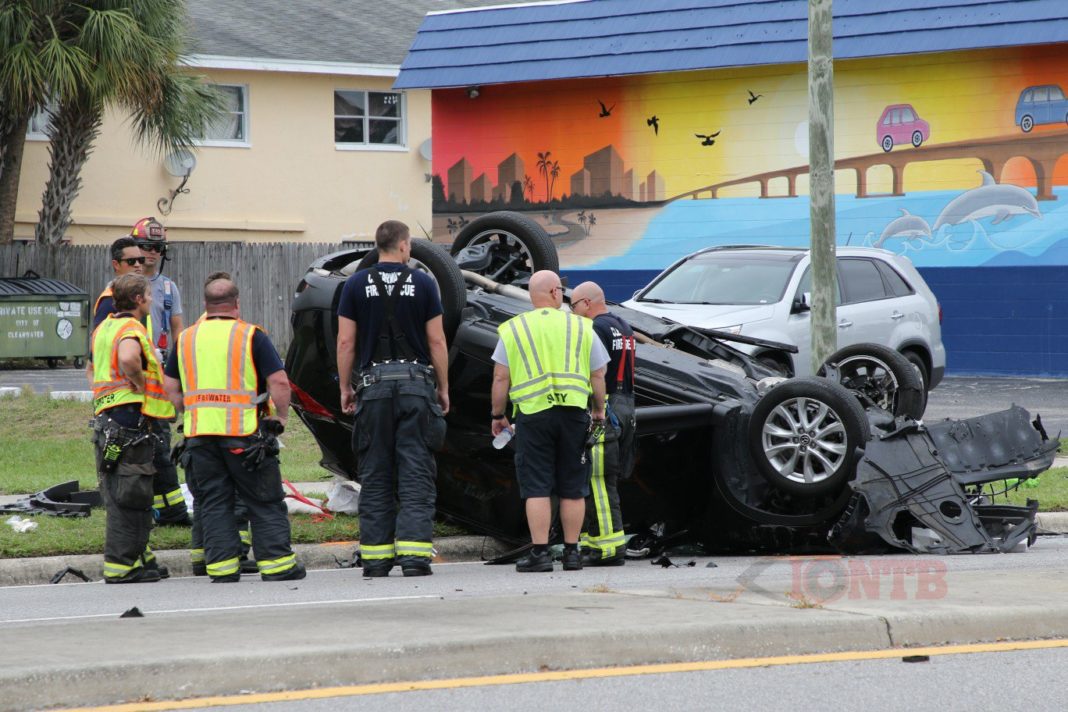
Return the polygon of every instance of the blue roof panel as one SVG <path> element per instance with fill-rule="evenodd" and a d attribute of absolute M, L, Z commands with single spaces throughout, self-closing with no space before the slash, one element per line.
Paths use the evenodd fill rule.
<path fill-rule="evenodd" d="M 427 15 L 400 70 L 396 88 L 426 88 L 445 87 L 801 62 L 807 58 L 807 0 L 659 0 L 583 0 L 575 2 L 534 4 Z M 855 0 L 835 0 L 834 55 L 839 59 L 1068 42 L 1068 2 L 1061 0 Z"/>

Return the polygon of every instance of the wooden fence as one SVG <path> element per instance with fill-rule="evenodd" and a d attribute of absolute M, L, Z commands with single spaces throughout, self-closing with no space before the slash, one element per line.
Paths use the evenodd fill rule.
<path fill-rule="evenodd" d="M 168 246 L 168 258 L 163 272 L 178 284 L 182 300 L 185 324 L 195 320 L 203 311 L 202 289 L 205 276 L 216 271 L 229 271 L 240 289 L 242 318 L 265 328 L 283 357 L 291 340 L 290 308 L 296 287 L 312 262 L 322 256 L 343 248 L 338 243 L 236 243 L 170 242 Z M 31 270 L 41 276 L 67 281 L 83 289 L 89 296 L 90 307 L 112 276 L 108 245 L 50 247 L 31 242 L 0 245 L 0 277 L 19 277 Z"/>

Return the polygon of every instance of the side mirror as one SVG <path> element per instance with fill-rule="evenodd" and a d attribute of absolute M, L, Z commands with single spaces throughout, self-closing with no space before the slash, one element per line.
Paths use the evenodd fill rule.
<path fill-rule="evenodd" d="M 802 313 L 810 311 L 811 307 L 810 308 L 811 293 L 805 292 L 796 296 L 792 303 L 790 313 L 795 314 Z"/>

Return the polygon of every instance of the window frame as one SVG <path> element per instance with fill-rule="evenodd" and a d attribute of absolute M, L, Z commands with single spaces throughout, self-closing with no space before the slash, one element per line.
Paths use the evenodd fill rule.
<path fill-rule="evenodd" d="M 396 120 L 398 124 L 399 142 L 395 144 L 377 143 L 372 143 L 366 140 L 362 142 L 340 142 L 334 139 L 335 150 L 346 151 L 406 152 L 410 150 L 408 142 L 408 117 L 407 92 L 385 89 L 335 88 L 330 98 L 335 99 L 337 92 L 363 93 L 364 97 L 365 112 L 363 116 L 365 138 L 370 137 L 370 126 L 369 122 L 373 119 L 393 120 L 393 117 L 374 117 L 370 115 L 370 94 L 396 94 L 400 97 L 399 106 L 400 115 Z M 336 136 L 336 120 L 338 116 L 336 111 L 332 114 L 334 121 L 333 130 Z"/>
<path fill-rule="evenodd" d="M 248 84 L 218 83 L 214 86 L 221 88 L 238 88 L 241 92 L 243 109 L 241 113 L 242 119 L 242 131 L 243 139 L 220 139 L 198 138 L 193 141 L 194 145 L 202 147 L 226 147 L 251 148 L 250 133 L 251 129 L 250 110 L 250 92 Z"/>
<path fill-rule="evenodd" d="M 27 127 L 26 136 L 26 140 L 31 141 L 49 142 L 50 140 L 47 134 L 44 130 L 36 131 L 32 129 L 33 122 L 40 114 L 45 114 L 58 108 L 55 104 L 54 100 L 50 98 L 43 107 L 34 113 Z"/>

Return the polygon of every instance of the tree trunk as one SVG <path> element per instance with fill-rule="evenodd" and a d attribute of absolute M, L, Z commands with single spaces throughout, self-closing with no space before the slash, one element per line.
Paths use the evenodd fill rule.
<path fill-rule="evenodd" d="M 82 186 L 80 173 L 92 150 L 94 142 L 99 135 L 102 118 L 102 106 L 76 100 L 62 104 L 53 117 L 48 132 L 50 143 L 49 177 L 44 191 L 35 236 L 39 244 L 58 245 L 64 238 L 71 223 L 71 207 Z"/>
<path fill-rule="evenodd" d="M 3 147 L 0 151 L 0 244 L 13 242 L 14 236 L 14 226 L 22 159 L 24 151 L 26 133 L 31 116 L 29 112 L 23 116 L 5 125 L 7 130 L 0 136 L 0 143 Z"/>

